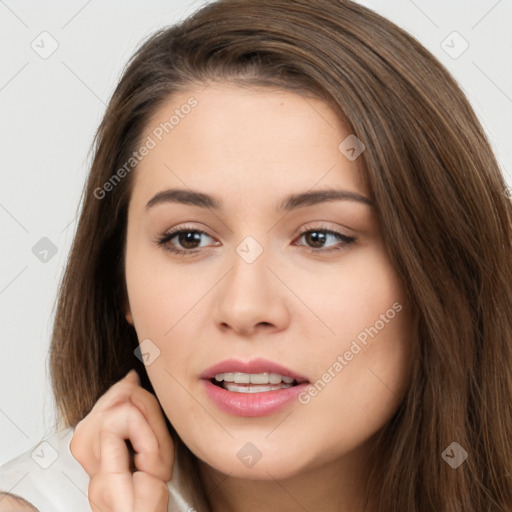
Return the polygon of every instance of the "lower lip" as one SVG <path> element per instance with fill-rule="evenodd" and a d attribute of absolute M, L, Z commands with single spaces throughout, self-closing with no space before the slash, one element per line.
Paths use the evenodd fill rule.
<path fill-rule="evenodd" d="M 279 411 L 296 399 L 299 394 L 310 384 L 304 383 L 282 389 L 257 393 L 248 393 L 232 392 L 215 385 L 208 380 L 202 380 L 208 395 L 213 402 L 223 411 L 233 415 L 247 417 L 254 417 L 267 416 Z"/>

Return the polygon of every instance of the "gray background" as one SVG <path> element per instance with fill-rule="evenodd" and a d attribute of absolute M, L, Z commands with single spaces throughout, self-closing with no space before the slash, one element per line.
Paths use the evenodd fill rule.
<path fill-rule="evenodd" d="M 0 224 L 0 307 L 1 321 L 0 362 L 0 464 L 33 447 L 54 428 L 54 405 L 47 368 L 47 355 L 57 287 L 76 226 L 77 206 L 89 163 L 88 151 L 95 131 L 124 65 L 140 42 L 151 33 L 186 16 L 204 2 L 179 0 L 113 1 L 30 1 L 0 0 L 0 147 L 1 151 Z M 486 130 L 508 181 L 512 187 L 512 71 L 511 67 L 512 33 L 512 0 L 360 0 L 363 4 L 388 17 L 416 37 L 447 66 L 466 92 Z M 469 48 L 459 56 L 466 40 Z M 44 55 L 58 44 L 51 56 Z M 44 236 L 52 242 L 39 242 Z"/>

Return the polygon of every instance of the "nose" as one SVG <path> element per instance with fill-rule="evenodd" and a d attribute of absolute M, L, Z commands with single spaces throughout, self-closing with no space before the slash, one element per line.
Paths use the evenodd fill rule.
<path fill-rule="evenodd" d="M 215 305 L 215 322 L 222 331 L 232 331 L 240 335 L 250 336 L 263 332 L 268 333 L 280 331 L 287 328 L 290 320 L 290 314 L 286 294 L 286 288 L 276 276 L 276 269 L 268 266 L 270 262 L 265 251 L 254 261 L 250 263 L 246 261 L 236 253 L 233 258 L 233 266 L 216 290 Z"/>

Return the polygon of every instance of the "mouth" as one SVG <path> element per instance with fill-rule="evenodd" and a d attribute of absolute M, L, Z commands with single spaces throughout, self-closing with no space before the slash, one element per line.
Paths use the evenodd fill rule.
<path fill-rule="evenodd" d="M 236 393 L 260 393 L 285 389 L 309 382 L 307 378 L 287 368 L 272 361 L 260 358 L 247 362 L 236 360 L 227 360 L 217 364 L 208 369 L 201 375 L 201 379 L 208 380 L 215 386 Z"/>
<path fill-rule="evenodd" d="M 267 373 L 269 372 L 259 373 L 227 372 L 225 373 L 219 373 L 209 380 L 211 383 L 228 391 L 239 393 L 257 393 L 280 390 L 296 386 L 300 383 L 291 377 L 275 373 Z"/>
<path fill-rule="evenodd" d="M 204 371 L 200 377 L 206 395 L 211 402 L 222 411 L 233 416 L 244 417 L 258 417 L 269 416 L 292 406 L 297 400 L 299 395 L 311 384 L 309 379 L 284 366 L 265 359 L 257 359 L 247 362 L 231 359 L 219 363 Z"/>

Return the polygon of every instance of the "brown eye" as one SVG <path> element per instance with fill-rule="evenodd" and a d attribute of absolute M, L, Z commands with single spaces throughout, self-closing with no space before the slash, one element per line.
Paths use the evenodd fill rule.
<path fill-rule="evenodd" d="M 213 238 L 203 231 L 194 229 L 177 229 L 161 236 L 156 242 L 158 246 L 162 246 L 167 250 L 174 253 L 181 254 L 193 253 L 195 250 L 213 244 L 207 240 L 209 239 L 213 241 Z"/>
<path fill-rule="evenodd" d="M 324 229 L 312 229 L 303 232 L 298 239 L 304 239 L 306 247 L 310 249 L 317 250 L 317 252 L 336 250 L 340 249 L 356 240 L 355 238 L 347 236 L 335 231 Z"/>
<path fill-rule="evenodd" d="M 305 239 L 310 246 L 313 247 L 318 248 L 323 247 L 326 242 L 327 238 L 326 234 L 322 232 L 316 231 L 310 231 L 304 234 Z"/>
<path fill-rule="evenodd" d="M 201 241 L 201 233 L 193 231 L 182 231 L 177 234 L 172 238 L 177 238 L 181 246 L 186 249 L 194 249 L 198 247 Z"/>

